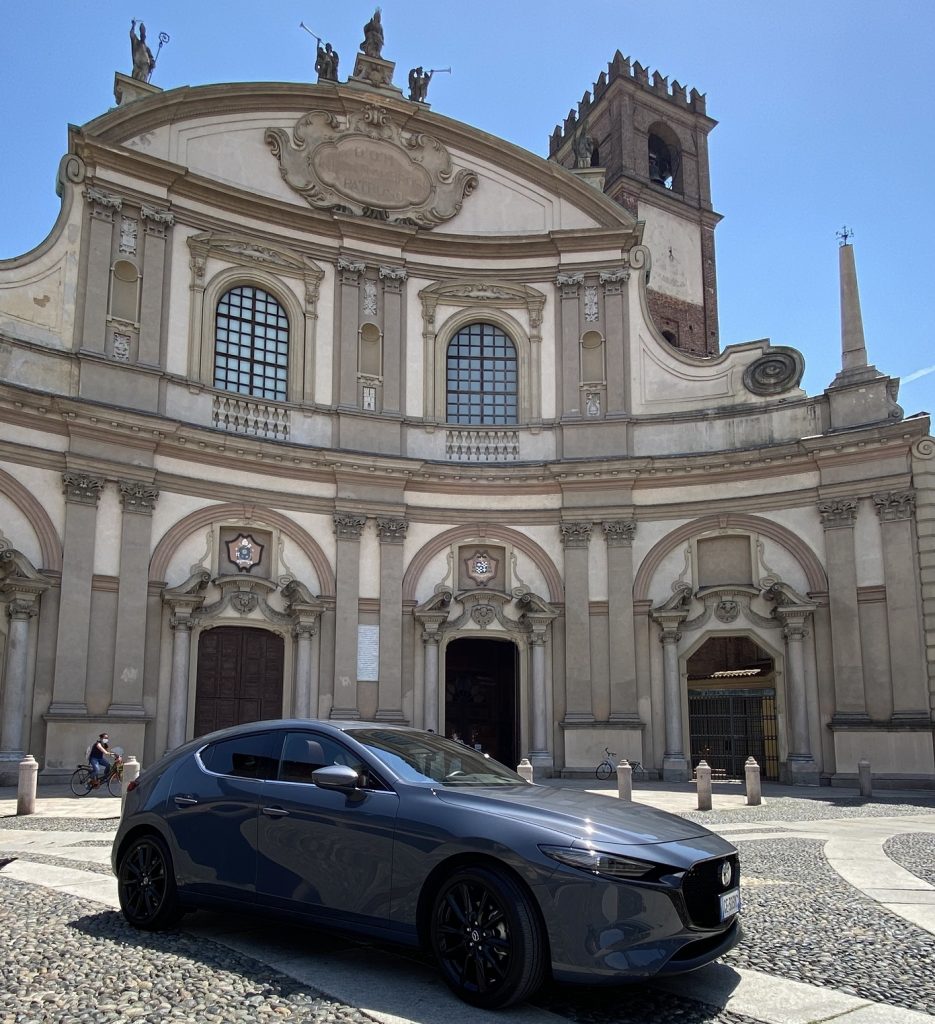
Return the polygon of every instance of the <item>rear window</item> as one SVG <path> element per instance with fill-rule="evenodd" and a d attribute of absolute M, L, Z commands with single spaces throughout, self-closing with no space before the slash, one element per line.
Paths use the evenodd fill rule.
<path fill-rule="evenodd" d="M 205 748 L 200 755 L 201 761 L 208 770 L 216 774 L 242 778 L 267 779 L 276 777 L 278 765 L 278 756 L 273 756 L 273 733 L 260 733 L 242 736 L 216 742 Z"/>

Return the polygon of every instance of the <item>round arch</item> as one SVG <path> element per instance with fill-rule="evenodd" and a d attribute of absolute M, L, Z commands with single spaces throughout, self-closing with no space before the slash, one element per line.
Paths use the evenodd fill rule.
<path fill-rule="evenodd" d="M 156 545 L 150 563 L 150 581 L 163 583 L 169 562 L 174 551 L 184 538 L 193 532 L 223 521 L 243 519 L 248 517 L 259 520 L 278 529 L 295 543 L 310 560 L 318 577 L 321 596 L 333 596 L 335 592 L 335 578 L 333 568 L 317 542 L 304 530 L 285 515 L 264 507 L 239 503 L 225 503 L 206 507 L 191 513 L 170 527 Z"/>
<path fill-rule="evenodd" d="M 62 543 L 58 533 L 48 514 L 33 493 L 8 473 L 0 469 L 0 489 L 26 517 L 34 531 L 39 545 L 41 562 L 39 568 L 61 573 L 63 564 Z"/>
<path fill-rule="evenodd" d="M 441 423 L 447 422 L 447 354 L 450 343 L 461 329 L 475 323 L 489 323 L 503 331 L 515 346 L 517 361 L 517 425 L 528 423 L 533 416 L 531 369 L 532 359 L 531 343 L 527 333 L 517 319 L 501 309 L 471 307 L 460 310 L 448 317 L 436 332 L 434 350 L 434 391 L 435 399 L 433 413 L 436 420 Z"/>
<path fill-rule="evenodd" d="M 823 592 L 827 590 L 827 577 L 824 568 L 813 550 L 799 537 L 787 528 L 763 518 L 743 513 L 728 513 L 724 515 L 711 515 L 694 520 L 680 527 L 663 537 L 649 552 L 642 562 L 634 580 L 634 601 L 647 600 L 650 583 L 663 560 L 670 552 L 692 538 L 708 531 L 729 528 L 756 533 L 771 539 L 787 549 L 796 559 L 806 573 L 809 593 Z"/>
<path fill-rule="evenodd" d="M 549 555 L 542 547 L 520 532 L 505 526 L 497 526 L 493 532 L 489 525 L 476 523 L 447 530 L 427 542 L 417 553 L 408 566 L 404 575 L 402 590 L 404 601 L 414 602 L 416 586 L 429 562 L 440 552 L 461 541 L 475 541 L 482 535 L 488 540 L 498 539 L 507 542 L 531 558 L 543 574 L 549 589 L 548 601 L 553 602 L 563 602 L 564 594 L 561 576 Z"/>

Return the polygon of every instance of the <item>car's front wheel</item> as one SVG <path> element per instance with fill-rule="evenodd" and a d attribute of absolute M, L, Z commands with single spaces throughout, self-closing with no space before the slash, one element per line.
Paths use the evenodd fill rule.
<path fill-rule="evenodd" d="M 546 972 L 547 948 L 542 925 L 529 896 L 513 879 L 503 872 L 484 867 L 458 869 L 442 884 L 433 903 L 430 934 L 431 947 L 445 981 L 457 995 L 470 1004 L 488 1009 L 505 1007 L 529 997 L 541 984 Z"/>
<path fill-rule="evenodd" d="M 118 867 L 118 896 L 122 912 L 128 922 L 135 927 L 146 930 L 156 930 L 176 924 L 181 916 L 170 853 L 162 839 L 154 835 L 147 835 L 134 840 L 122 855 Z"/>

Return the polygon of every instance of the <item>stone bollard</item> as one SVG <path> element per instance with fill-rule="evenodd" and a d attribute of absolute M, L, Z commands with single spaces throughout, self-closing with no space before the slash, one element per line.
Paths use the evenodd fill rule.
<path fill-rule="evenodd" d="M 122 810 L 127 791 L 127 787 L 130 782 L 135 780 L 139 775 L 141 767 L 135 755 L 130 754 L 123 763 L 121 794 L 121 808 Z"/>
<path fill-rule="evenodd" d="M 865 759 L 858 760 L 858 783 L 860 796 L 868 799 L 872 797 L 872 784 L 871 765 L 869 761 Z"/>
<path fill-rule="evenodd" d="M 33 755 L 26 755 L 19 765 L 17 800 L 17 815 L 27 815 L 35 813 L 38 764 Z"/>
<path fill-rule="evenodd" d="M 751 756 L 745 761 L 745 778 L 746 800 L 747 805 L 754 806 L 759 806 L 761 803 L 761 772 L 760 767 L 754 758 Z"/>
<path fill-rule="evenodd" d="M 517 767 L 516 772 L 528 782 L 532 783 L 534 770 L 532 765 L 528 758 L 523 758 Z"/>
<path fill-rule="evenodd" d="M 712 810 L 712 793 L 711 770 L 706 761 L 701 760 L 695 768 L 697 791 L 697 804 L 699 810 Z"/>
<path fill-rule="evenodd" d="M 622 759 L 617 767 L 618 798 L 627 801 L 632 801 L 632 767 L 626 759 Z"/>

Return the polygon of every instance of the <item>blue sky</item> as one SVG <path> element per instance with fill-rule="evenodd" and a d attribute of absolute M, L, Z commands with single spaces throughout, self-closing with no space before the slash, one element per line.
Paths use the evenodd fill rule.
<path fill-rule="evenodd" d="M 549 135 L 611 59 L 615 50 L 706 94 L 708 113 L 720 122 L 709 138 L 714 207 L 725 216 L 716 233 L 722 347 L 762 337 L 800 349 L 806 360 L 805 390 L 820 394 L 841 366 L 836 233 L 845 223 L 853 232 L 869 357 L 880 371 L 903 379 L 899 400 L 907 414 L 935 410 L 935 344 L 926 317 L 935 289 L 935 137 L 931 107 L 935 101 L 935 4 L 929 0 L 772 0 L 593 0 L 580 6 L 554 0 L 462 3 L 451 0 L 383 0 L 384 57 L 397 62 L 396 83 L 403 86 L 410 66 L 453 67 L 452 75 L 435 75 L 428 97 L 433 109 L 545 156 Z M 144 19 L 151 45 L 162 31 L 170 35 L 151 81 L 162 88 L 230 81 L 314 81 L 314 40 L 298 27 L 302 20 L 340 51 L 342 79 L 348 73 L 374 4 L 303 2 L 149 3 L 35 0 L 6 5 L 0 37 L 0 121 L 5 142 L 0 212 L 0 259 L 25 252 L 44 239 L 56 217 L 55 173 L 67 143 L 67 124 L 88 121 L 113 105 L 113 72 L 130 70 L 129 21 Z"/>

